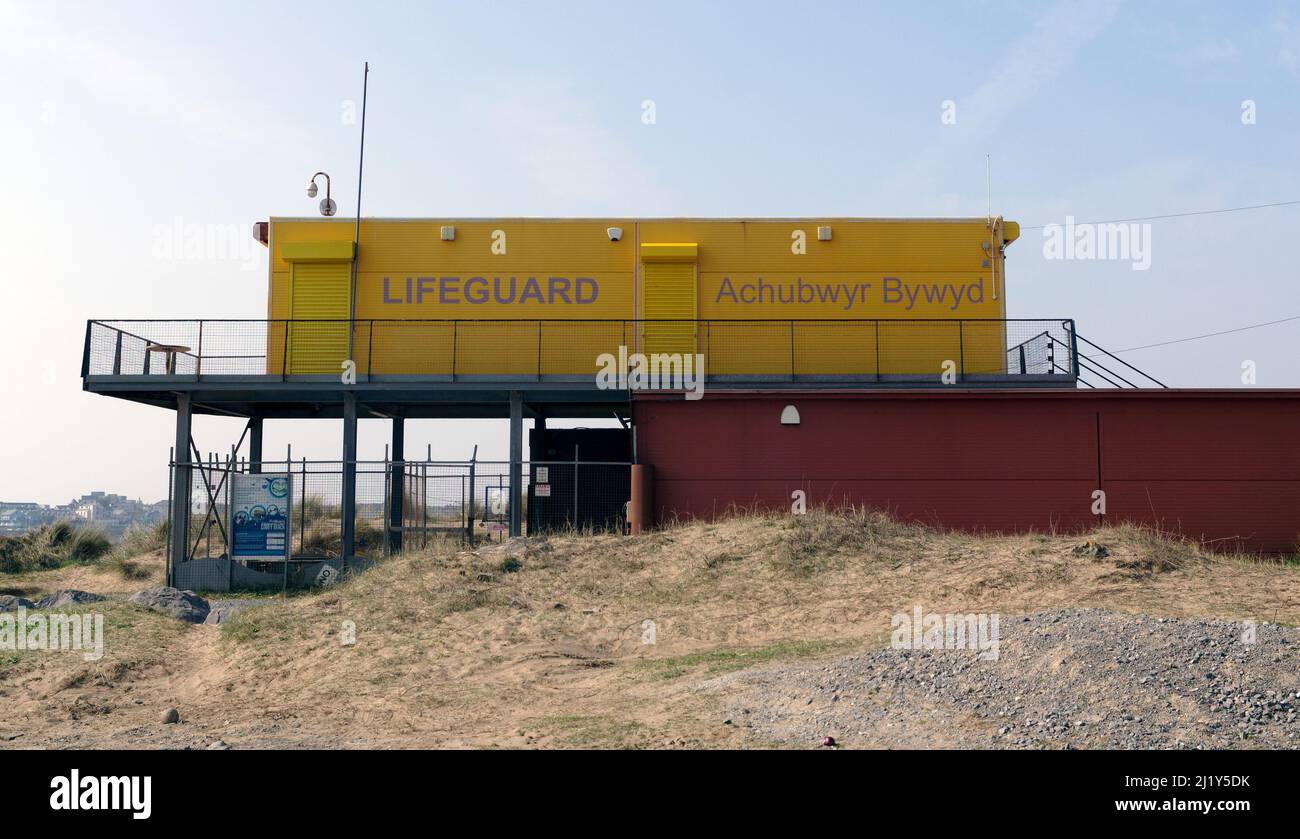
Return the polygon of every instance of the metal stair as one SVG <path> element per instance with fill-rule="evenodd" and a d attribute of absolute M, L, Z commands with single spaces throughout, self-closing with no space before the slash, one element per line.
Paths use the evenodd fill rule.
<path fill-rule="evenodd" d="M 1050 331 L 1044 331 L 1012 347 L 1007 353 L 1008 369 L 1018 373 L 1057 374 L 1073 377 L 1079 386 L 1092 389 L 1136 389 L 1154 387 L 1168 389 L 1167 385 L 1071 329 L 1068 335 L 1070 342 L 1065 341 Z M 1081 343 L 1093 351 L 1087 353 L 1078 348 Z"/>
<path fill-rule="evenodd" d="M 1136 388 L 1151 387 L 1151 384 L 1136 383 L 1130 379 L 1146 380 L 1158 388 L 1167 389 L 1167 385 L 1084 337 L 1076 333 L 1076 339 L 1097 351 L 1091 354 L 1085 354 L 1081 352 L 1077 355 L 1077 363 L 1079 371 L 1078 381 L 1085 386 L 1093 389 L 1106 387 L 1123 388 Z M 1084 376 L 1085 372 L 1104 383 L 1100 383 Z M 1103 358 L 1111 364 L 1110 368 L 1103 363 Z"/>

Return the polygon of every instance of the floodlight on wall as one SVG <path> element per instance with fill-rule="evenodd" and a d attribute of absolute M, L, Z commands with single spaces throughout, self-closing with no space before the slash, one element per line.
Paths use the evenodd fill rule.
<path fill-rule="evenodd" d="M 609 227 L 606 232 L 610 241 L 617 242 L 622 238 L 623 232 L 622 228 L 618 227 Z"/>
<path fill-rule="evenodd" d="M 786 405 L 783 409 L 780 416 L 780 424 L 790 426 L 795 426 L 800 425 L 801 421 L 800 415 L 798 409 L 793 405 Z"/>
<path fill-rule="evenodd" d="M 448 226 L 441 226 L 440 233 L 441 240 L 446 241 L 454 241 L 456 236 L 456 231 L 454 226 L 446 225 Z"/>
<path fill-rule="evenodd" d="M 319 205 L 319 210 L 322 216 L 331 217 L 337 212 L 337 206 L 330 196 L 331 188 L 331 183 L 329 175 L 323 172 L 317 172 L 312 177 L 306 190 L 308 198 L 315 198 L 318 194 L 318 186 L 315 180 L 319 177 L 324 177 L 326 184 L 326 197 L 322 199 Z"/>
<path fill-rule="evenodd" d="M 817 229 L 817 237 L 819 241 L 830 241 L 832 238 L 832 228 L 829 226 L 819 226 Z"/>

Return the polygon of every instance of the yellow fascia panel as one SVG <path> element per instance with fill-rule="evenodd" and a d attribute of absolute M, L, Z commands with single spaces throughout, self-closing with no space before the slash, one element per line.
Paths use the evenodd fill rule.
<path fill-rule="evenodd" d="M 640 247 L 640 254 L 642 262 L 646 263 L 663 262 L 696 262 L 698 255 L 698 243 L 642 243 Z"/>
<path fill-rule="evenodd" d="M 353 241 L 320 241 L 314 242 L 283 243 L 280 247 L 281 258 L 288 262 L 349 262 L 353 260 Z"/>

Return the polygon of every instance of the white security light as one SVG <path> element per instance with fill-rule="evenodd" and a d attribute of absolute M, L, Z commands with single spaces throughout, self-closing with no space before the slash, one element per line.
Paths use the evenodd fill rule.
<path fill-rule="evenodd" d="M 326 184 L 326 197 L 320 202 L 319 207 L 321 215 L 326 217 L 333 216 L 337 211 L 337 206 L 330 196 L 331 187 L 331 183 L 329 175 L 323 172 L 317 172 L 312 177 L 306 192 L 309 198 L 315 198 L 318 194 L 317 178 L 324 177 Z"/>

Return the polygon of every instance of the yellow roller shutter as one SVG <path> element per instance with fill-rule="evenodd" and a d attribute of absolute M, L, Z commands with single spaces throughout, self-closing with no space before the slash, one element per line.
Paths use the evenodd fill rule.
<path fill-rule="evenodd" d="M 349 356 L 348 336 L 351 274 L 349 262 L 314 263 L 310 262 L 294 262 L 291 267 L 289 343 L 289 372 L 293 374 L 341 374 L 342 364 Z"/>
<path fill-rule="evenodd" d="M 643 353 L 696 353 L 697 279 L 694 244 L 648 244 L 642 244 L 643 274 L 642 283 Z"/>

